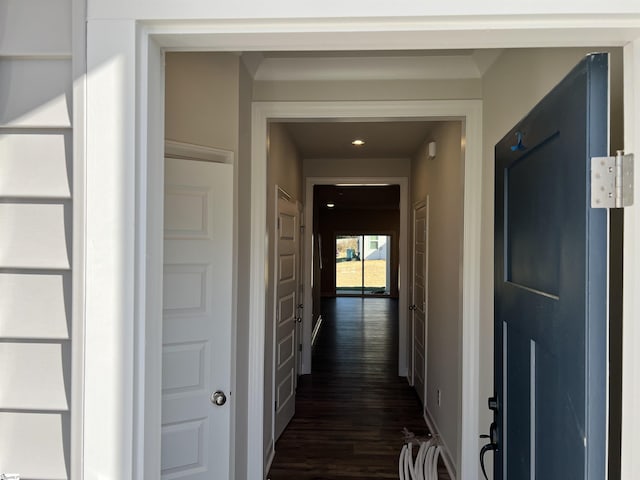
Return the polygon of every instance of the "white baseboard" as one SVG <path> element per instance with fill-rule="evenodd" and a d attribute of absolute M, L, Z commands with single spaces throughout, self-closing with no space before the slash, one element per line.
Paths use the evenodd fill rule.
<path fill-rule="evenodd" d="M 267 449 L 265 457 L 266 459 L 266 463 L 264 473 L 264 478 L 267 479 L 270 468 L 274 459 L 275 453 L 274 444 L 273 440 L 271 440 Z"/>
<path fill-rule="evenodd" d="M 323 320 L 322 316 L 320 315 L 316 323 L 312 333 L 312 339 L 311 343 L 312 347 L 312 349 L 315 345 L 320 328 L 322 324 Z"/>
<path fill-rule="evenodd" d="M 451 479 L 452 480 L 456 480 L 456 468 L 450 451 L 443 439 L 432 416 L 425 406 L 423 417 L 432 435 L 438 435 L 440 440 L 439 444 L 441 448 L 441 457 Z"/>

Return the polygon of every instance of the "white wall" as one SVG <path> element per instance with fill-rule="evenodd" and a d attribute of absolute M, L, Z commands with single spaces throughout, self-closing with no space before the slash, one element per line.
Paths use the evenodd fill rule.
<path fill-rule="evenodd" d="M 426 372 L 427 386 L 426 407 L 458 471 L 460 455 L 458 448 L 460 433 L 461 352 L 462 250 L 463 216 L 463 160 L 461 147 L 462 131 L 460 122 L 443 122 L 436 125 L 423 145 L 413 159 L 411 167 L 411 194 L 412 204 L 429 197 L 428 226 L 428 285 L 427 308 L 428 315 L 427 336 L 427 368 Z M 438 146 L 436 158 L 428 158 L 427 144 L 434 140 Z M 441 402 L 438 406 L 438 389 L 441 393 Z"/>

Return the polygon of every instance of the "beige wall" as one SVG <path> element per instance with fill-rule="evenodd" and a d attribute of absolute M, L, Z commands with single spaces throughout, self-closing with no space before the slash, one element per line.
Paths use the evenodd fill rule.
<path fill-rule="evenodd" d="M 427 342 L 426 346 L 427 366 L 426 374 L 427 384 L 426 407 L 449 451 L 455 466 L 459 464 L 460 401 L 461 383 L 461 273 L 463 218 L 463 163 L 461 145 L 461 122 L 442 122 L 434 128 L 426 142 L 416 154 L 411 165 L 411 204 L 428 199 L 428 247 Z M 429 141 L 436 141 L 437 151 L 435 158 L 428 158 L 427 145 Z M 441 393 L 441 402 L 438 406 L 437 395 L 439 389 Z M 409 241 L 410 252 L 414 248 Z"/>
<path fill-rule="evenodd" d="M 165 138 L 170 140 L 230 150 L 237 152 L 238 144 L 238 121 L 239 57 L 235 54 L 199 52 L 167 52 L 166 60 Z"/>
<path fill-rule="evenodd" d="M 578 49 L 557 48 L 553 49 L 517 49 L 505 51 L 483 77 L 483 191 L 482 214 L 481 270 L 480 365 L 479 429 L 485 433 L 493 419 L 487 408 L 486 399 L 493 394 L 493 269 L 494 171 L 494 145 L 550 90 L 589 52 L 610 50 L 612 54 L 611 92 L 612 102 L 611 109 L 612 147 L 622 144 L 622 49 L 582 48 Z"/>
<path fill-rule="evenodd" d="M 410 170 L 410 159 L 397 159 L 304 159 L 304 177 L 408 177 Z"/>
<path fill-rule="evenodd" d="M 460 80 L 452 79 L 450 80 L 382 80 L 360 81 L 323 81 L 255 82 L 254 87 L 254 100 L 259 101 L 330 101 L 353 100 L 402 100 L 463 99 L 479 98 L 482 92 L 480 79 L 468 79 Z"/>
<path fill-rule="evenodd" d="M 236 464 L 235 478 L 240 479 L 246 478 L 247 472 L 247 438 L 248 380 L 249 362 L 249 302 L 245 300 L 247 290 L 244 286 L 249 285 L 251 276 L 250 267 L 250 242 L 251 214 L 250 196 L 246 194 L 251 188 L 251 111 L 253 80 L 244 65 L 240 61 L 239 76 L 239 135 L 237 168 L 235 172 L 237 179 L 237 188 L 236 192 L 237 200 L 236 220 L 237 224 L 237 273 L 236 296 L 237 300 L 236 357 L 235 389 L 236 393 L 235 414 L 235 440 Z"/>
<path fill-rule="evenodd" d="M 264 445 L 268 450 L 272 436 L 273 405 L 272 401 L 274 381 L 273 377 L 274 317 L 274 288 L 273 275 L 275 264 L 275 251 L 276 185 L 290 195 L 293 202 L 298 201 L 303 203 L 302 190 L 302 162 L 285 126 L 278 123 L 271 123 L 268 129 L 267 191 L 267 203 L 266 207 L 267 221 L 267 228 L 268 268 L 265 276 L 267 280 L 267 287 L 265 319 L 265 362 Z M 269 459 L 265 455 L 265 461 Z"/>
<path fill-rule="evenodd" d="M 235 472 L 234 478 L 246 478 L 247 462 L 246 452 L 247 434 L 249 331 L 249 319 L 248 304 L 245 297 L 247 289 L 241 287 L 249 284 L 250 278 L 249 252 L 250 229 L 251 137 L 251 108 L 253 80 L 237 55 L 216 53 L 194 53 L 175 52 L 167 54 L 166 62 L 165 105 L 166 139 L 229 150 L 235 153 L 234 177 L 235 185 L 234 218 L 234 256 L 236 260 L 234 271 L 234 291 L 237 299 L 235 316 L 237 320 L 233 327 L 236 347 L 234 360 L 236 372 L 233 386 L 235 427 L 233 431 L 236 455 L 234 464 Z"/>

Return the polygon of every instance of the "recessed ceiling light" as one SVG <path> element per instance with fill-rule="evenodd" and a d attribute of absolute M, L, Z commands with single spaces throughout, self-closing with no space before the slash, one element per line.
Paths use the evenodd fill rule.
<path fill-rule="evenodd" d="M 361 146 L 365 144 L 365 141 L 361 139 L 355 139 L 352 141 L 352 145 L 357 146 Z"/>
<path fill-rule="evenodd" d="M 333 203 L 328 203 L 327 202 L 326 207 L 330 208 L 334 208 L 335 206 L 335 204 Z"/>

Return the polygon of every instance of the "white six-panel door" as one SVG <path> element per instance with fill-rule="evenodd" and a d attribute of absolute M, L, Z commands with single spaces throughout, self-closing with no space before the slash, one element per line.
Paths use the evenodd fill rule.
<path fill-rule="evenodd" d="M 295 392 L 297 377 L 296 361 L 299 342 L 297 335 L 299 276 L 299 260 L 298 255 L 300 230 L 298 209 L 296 204 L 283 198 L 278 198 L 277 210 L 276 251 L 275 346 L 275 416 L 274 441 L 278 438 L 293 416 L 295 411 Z"/>
<path fill-rule="evenodd" d="M 230 453 L 231 354 L 233 211 L 233 166 L 226 164 L 186 160 L 166 159 L 165 167 L 163 319 L 162 390 L 162 479 L 229 479 Z"/>

